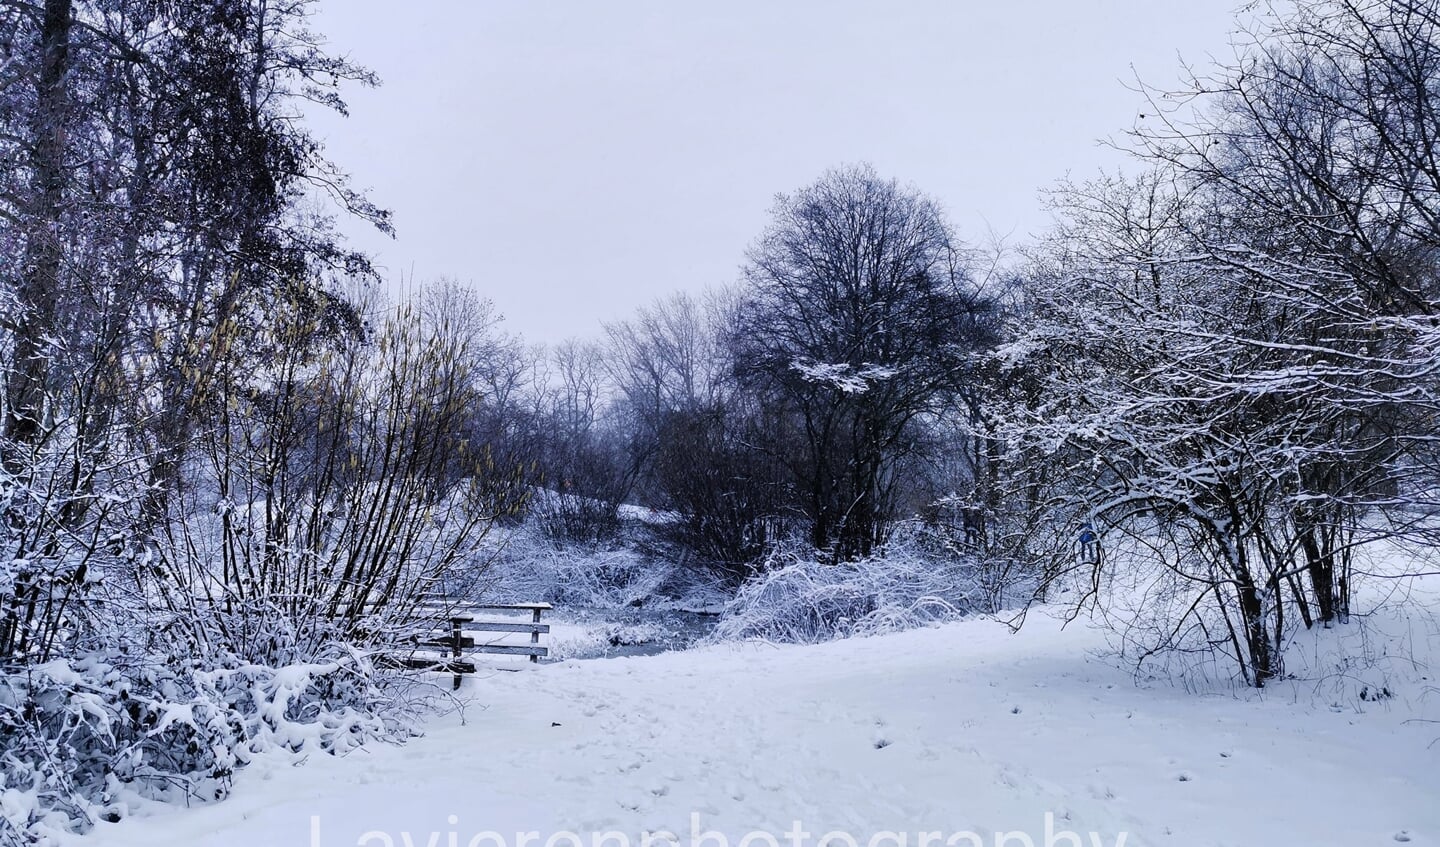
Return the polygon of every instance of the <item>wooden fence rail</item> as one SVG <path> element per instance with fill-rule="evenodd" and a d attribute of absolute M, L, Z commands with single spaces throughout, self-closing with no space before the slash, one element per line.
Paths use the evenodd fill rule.
<path fill-rule="evenodd" d="M 458 689 L 462 675 L 476 672 L 476 663 L 466 653 L 528 656 L 532 664 L 548 654 L 548 648 L 540 644 L 540 635 L 550 633 L 550 626 L 541 622 L 543 612 L 553 608 L 547 603 L 497 604 L 465 604 L 444 602 L 443 608 L 430 608 L 437 618 L 447 622 L 447 629 L 416 638 L 417 647 L 441 649 L 449 655 L 442 657 L 411 655 L 390 657 L 389 661 L 402 667 L 452 673 L 454 677 L 454 687 Z M 507 634 L 530 633 L 529 645 L 484 643 L 465 631 L 503 633 Z M 531 621 L 485 619 L 483 612 L 529 612 Z"/>

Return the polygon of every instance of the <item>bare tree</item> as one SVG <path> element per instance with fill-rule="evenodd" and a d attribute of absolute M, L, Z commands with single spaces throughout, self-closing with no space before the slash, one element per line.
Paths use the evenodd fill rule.
<path fill-rule="evenodd" d="M 723 345 L 728 307 L 735 293 L 716 289 L 698 298 L 686 293 L 677 294 L 640 309 L 632 319 L 604 325 L 609 346 L 606 362 L 612 379 L 643 426 L 652 426 L 665 412 L 701 407 L 715 402 L 726 388 L 729 368 Z"/>
<path fill-rule="evenodd" d="M 169 514 L 165 499 L 181 484 L 185 457 L 198 427 L 223 405 L 212 378 L 233 358 L 270 355 L 245 329 L 263 325 L 279 307 L 297 299 L 334 334 L 359 332 L 354 310 L 331 293 L 324 277 L 334 271 L 364 272 L 366 261 L 341 247 L 323 218 L 300 208 L 300 186 L 321 181 L 350 209 L 386 227 L 386 216 L 345 187 L 343 176 L 323 159 L 292 111 L 301 97 L 344 109 L 334 90 L 341 81 L 374 81 L 368 72 L 316 50 L 303 31 L 311 3 L 252 0 L 159 4 L 121 0 L 3 0 L 0 8 L 0 159 L 16 165 L 0 174 L 0 248 L 15 261 L 0 263 L 4 310 L 3 466 L 21 488 L 42 487 L 57 507 L 44 542 L 27 525 L 6 549 L 20 572 L 1 597 L 12 632 L 24 627 L 44 592 L 27 571 L 75 580 L 80 568 L 60 562 L 69 543 L 55 533 L 87 524 L 86 511 L 106 501 L 101 485 L 110 470 L 140 459 L 151 466 L 140 512 L 107 507 L 105 536 L 140 543 Z M 144 576 L 117 557 L 110 562 L 117 573 Z M 55 486 L 66 478 L 74 488 L 63 494 Z"/>
<path fill-rule="evenodd" d="M 965 273 L 964 256 L 935 202 L 893 180 L 882 180 L 868 165 L 835 169 L 798 193 L 777 197 L 773 222 L 750 251 L 744 275 L 749 286 L 732 339 L 739 374 L 746 384 L 789 410 L 802 450 L 784 457 L 795 478 L 814 545 L 844 559 L 868 554 L 884 537 L 896 491 L 895 460 L 905 446 L 907 429 L 943 394 L 965 381 L 967 356 L 989 339 L 988 308 Z"/>
<path fill-rule="evenodd" d="M 1164 575 L 1131 620 L 1144 620 L 1145 653 L 1202 650 L 1230 652 L 1249 682 L 1259 686 L 1283 673 L 1283 649 L 1296 625 L 1329 625 L 1348 616 L 1356 546 L 1397 535 L 1426 540 L 1435 532 L 1433 424 L 1440 401 L 1437 316 L 1440 302 L 1440 176 L 1434 167 L 1440 111 L 1440 8 L 1431 0 L 1369 0 L 1276 6 L 1230 64 L 1155 100 L 1133 138 L 1148 171 L 1138 180 L 1108 180 L 1059 192 L 1063 222 L 1036 272 L 1042 314 L 1017 350 L 1046 386 L 1028 408 L 1030 444 L 1054 457 L 1057 506 L 1073 530 L 1088 522 L 1131 545 L 1130 565 Z M 1096 560 L 1092 585 L 1119 576 Z"/>
<path fill-rule="evenodd" d="M 542 420 L 545 430 L 541 479 L 547 490 L 537 505 L 543 526 L 557 540 L 592 545 L 615 541 L 621 527 L 619 507 L 631 493 L 638 471 L 638 463 L 630 451 L 626 433 L 615 416 L 604 361 L 604 350 L 600 345 L 571 339 L 551 349 L 549 382 L 542 398 Z"/>

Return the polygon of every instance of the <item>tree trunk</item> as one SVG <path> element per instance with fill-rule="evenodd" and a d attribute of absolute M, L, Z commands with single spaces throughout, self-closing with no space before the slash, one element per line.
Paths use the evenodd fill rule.
<path fill-rule="evenodd" d="M 50 373 L 50 340 L 55 330 L 56 303 L 61 293 L 61 272 L 63 263 L 62 220 L 66 182 L 64 163 L 66 148 L 65 125 L 68 96 L 66 85 L 72 12 L 70 0 L 46 0 L 39 40 L 41 63 L 32 128 L 30 160 L 32 171 L 31 191 L 25 202 L 26 243 L 13 330 L 13 359 L 5 376 L 5 412 L 0 460 L 10 473 L 24 474 L 30 448 L 40 437 Z M 28 569 L 17 572 L 9 603 L 0 618 L 0 657 L 10 657 L 26 649 L 28 633 L 41 595 L 38 575 Z"/>
<path fill-rule="evenodd" d="M 36 83 L 36 102 L 32 125 L 32 189 L 27 203 L 26 244 L 14 332 L 14 358 L 6 383 L 7 412 L 3 429 L 7 441 L 5 463 L 12 471 L 18 470 L 25 447 L 38 438 L 45 413 L 45 398 L 50 366 L 49 340 L 55 328 L 56 304 L 60 296 L 63 260 L 62 221 L 66 184 L 65 158 L 70 34 L 72 22 L 72 0 L 46 0 L 40 34 L 41 68 Z"/>
<path fill-rule="evenodd" d="M 1306 568 L 1310 578 L 1318 622 L 1328 626 L 1337 616 L 1335 582 L 1336 569 L 1333 546 L 1315 520 L 1308 517 L 1299 520 L 1298 538 L 1306 560 Z"/>
<path fill-rule="evenodd" d="M 1236 584 L 1251 671 L 1251 681 L 1256 688 L 1263 688 L 1267 682 L 1278 675 L 1277 658 L 1270 644 L 1269 634 L 1263 618 L 1264 612 L 1260 592 L 1246 574 Z"/>

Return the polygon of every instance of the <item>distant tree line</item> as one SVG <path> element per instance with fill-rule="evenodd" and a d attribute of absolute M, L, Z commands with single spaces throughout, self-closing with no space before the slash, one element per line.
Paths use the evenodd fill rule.
<path fill-rule="evenodd" d="M 742 284 L 697 295 L 679 294 L 641 309 L 633 318 L 608 324 L 601 341 L 565 343 L 547 351 L 515 345 L 508 348 L 518 363 L 508 369 L 534 373 L 523 415 L 538 431 L 515 426 L 507 431 L 528 448 L 536 483 L 554 494 L 535 507 L 558 538 L 596 544 L 620 532 L 617 508 L 625 501 L 675 513 L 676 539 L 700 565 L 737 580 L 754 571 L 774 544 L 795 540 L 838 562 L 878 553 L 896 521 L 973 480 L 943 472 L 933 460 L 960 446 L 943 424 L 956 405 L 973 406 L 981 390 L 984 353 L 999 340 L 1003 320 L 994 280 L 972 275 L 973 256 L 961 246 L 933 200 L 864 166 L 837 168 L 806 189 L 776 198 L 774 221 L 750 251 Z"/>

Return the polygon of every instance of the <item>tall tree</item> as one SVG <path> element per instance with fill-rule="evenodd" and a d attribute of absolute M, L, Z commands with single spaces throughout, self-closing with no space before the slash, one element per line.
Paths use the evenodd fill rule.
<path fill-rule="evenodd" d="M 213 0 L 167 4 L 144 0 L 0 0 L 0 162 L 0 249 L 15 261 L 0 263 L 0 296 L 3 300 L 3 459 L 8 477 L 30 497 L 12 499 L 3 542 L 17 564 L 7 621 L 0 622 L 0 652 L 23 649 L 36 614 L 58 621 L 63 603 L 44 603 L 46 592 L 75 593 L 95 552 L 113 547 L 82 539 L 146 537 L 164 521 L 195 431 L 223 406 L 214 378 L 233 359 L 262 363 L 275 352 L 260 328 L 286 309 L 313 316 L 331 337 L 360 332 L 359 316 L 332 285 L 333 277 L 366 273 L 365 258 L 344 249 L 325 216 L 306 205 L 314 186 L 327 188 L 340 206 L 387 229 L 389 217 L 351 189 L 295 116 L 297 100 L 310 100 L 344 110 L 336 88 L 346 81 L 374 82 L 369 72 L 324 54 L 305 22 L 314 4 L 303 0 Z M 133 475 L 137 464 L 146 466 L 129 490 L 142 492 L 139 511 L 119 508 L 120 473 Z M 75 543 L 87 547 L 85 556 L 65 553 Z"/>
<path fill-rule="evenodd" d="M 744 273 L 749 286 L 732 338 L 741 379 L 790 408 L 803 450 L 785 457 L 796 479 L 813 544 L 843 559 L 867 555 L 885 536 L 895 494 L 894 461 L 904 450 L 906 431 L 945 392 L 966 381 L 967 354 L 984 344 L 991 330 L 985 302 L 966 273 L 962 251 L 936 203 L 916 190 L 879 177 L 869 165 L 837 168 L 795 194 L 777 197 L 771 224 L 750 251 Z"/>
<path fill-rule="evenodd" d="M 30 58 L 39 66 L 34 76 L 34 93 L 25 140 L 31 183 L 20 197 L 16 217 L 24 244 L 13 314 L 12 368 L 7 372 L 4 436 L 10 444 L 28 445 L 40 435 L 50 356 L 48 348 L 55 329 L 56 306 L 61 296 L 64 228 L 63 223 L 67 193 L 67 137 L 70 102 L 72 0 L 45 0 L 43 8 L 22 10 L 32 20 L 38 15 L 38 25 L 33 30 L 35 42 Z M 6 449 L 7 464 L 16 468 L 14 449 Z"/>

